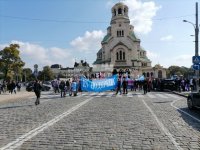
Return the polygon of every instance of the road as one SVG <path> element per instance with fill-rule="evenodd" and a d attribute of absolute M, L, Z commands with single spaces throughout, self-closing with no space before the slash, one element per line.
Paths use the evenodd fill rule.
<path fill-rule="evenodd" d="M 15 149 L 52 150 L 56 149 L 77 150 L 124 150 L 141 149 L 150 150 L 148 149 L 163 150 L 170 149 L 172 150 L 200 149 L 200 110 L 190 111 L 187 109 L 186 98 L 170 93 L 151 92 L 144 96 L 142 92 L 129 92 L 128 95 L 114 95 L 113 92 L 93 93 L 79 93 L 77 97 L 70 97 L 60 98 L 60 96 L 49 92 L 42 92 L 41 104 L 37 106 L 34 105 L 35 97 L 31 96 L 27 98 L 22 98 L 0 104 L 0 150 Z"/>

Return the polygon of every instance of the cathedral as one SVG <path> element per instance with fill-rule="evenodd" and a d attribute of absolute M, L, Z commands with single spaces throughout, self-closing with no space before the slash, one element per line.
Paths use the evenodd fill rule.
<path fill-rule="evenodd" d="M 95 62 L 93 63 L 94 69 L 94 71 L 98 72 L 111 73 L 114 69 L 118 71 L 119 72 L 124 72 L 128 70 L 131 77 L 136 78 L 142 75 L 146 77 L 161 78 L 166 78 L 166 69 L 159 65 L 157 65 L 154 67 L 151 66 L 151 61 L 147 56 L 147 52 L 142 48 L 140 44 L 141 40 L 135 35 L 134 30 L 134 26 L 130 24 L 130 20 L 128 14 L 128 6 L 121 2 L 119 2 L 113 6 L 111 11 L 112 13 L 112 17 L 110 22 L 110 26 L 107 29 L 107 33 L 101 42 L 102 47 L 101 48 L 97 53 L 97 57 Z M 106 68 L 103 66 L 107 66 L 107 70 L 101 68 Z"/>

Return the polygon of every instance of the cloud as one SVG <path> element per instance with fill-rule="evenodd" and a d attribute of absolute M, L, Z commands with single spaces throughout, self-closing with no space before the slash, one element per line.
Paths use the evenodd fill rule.
<path fill-rule="evenodd" d="M 183 54 L 181 55 L 180 55 L 176 57 L 174 57 L 174 64 L 176 64 L 178 66 L 182 66 L 191 67 L 192 63 L 192 56 L 194 55 L 188 54 Z"/>
<path fill-rule="evenodd" d="M 191 64 L 192 60 L 192 55 L 186 54 L 182 55 L 180 55 L 176 57 L 175 56 L 175 60 L 178 62 L 182 62 L 181 63 L 184 61 L 190 61 Z"/>
<path fill-rule="evenodd" d="M 166 58 L 164 57 L 161 58 L 163 59 L 160 59 L 161 64 L 165 66 L 165 67 L 169 67 L 173 65 L 180 66 L 184 66 L 190 68 L 192 64 L 192 55 L 190 54 L 182 54 L 174 57 L 172 56 L 170 57 L 170 56 Z M 170 62 L 169 60 L 170 59 Z"/>
<path fill-rule="evenodd" d="M 39 69 L 43 69 L 41 68 L 47 65 L 51 66 L 53 64 L 60 64 L 64 67 L 71 66 L 73 66 L 74 60 L 74 59 L 68 49 L 64 49 L 55 47 L 47 48 L 40 46 L 40 45 L 27 42 L 17 41 L 11 41 L 11 43 L 15 43 L 20 45 L 19 51 L 20 49 L 20 55 L 21 59 L 25 62 L 25 67 L 27 67 L 33 69 L 34 64 L 38 64 L 39 65 Z M 9 45 L 10 43 L 8 44 L 4 44 L 0 45 L 0 49 L 1 47 L 3 49 L 4 47 Z"/>
<path fill-rule="evenodd" d="M 161 37 L 160 40 L 162 41 L 170 41 L 174 38 L 173 37 L 172 35 L 168 35 L 164 37 Z"/>
<path fill-rule="evenodd" d="M 136 32 L 144 34 L 146 34 L 150 32 L 152 30 L 153 20 L 152 20 L 154 16 L 156 16 L 157 11 L 162 7 L 157 5 L 156 5 L 154 1 L 143 2 L 140 0 L 127 0 L 123 2 L 128 6 L 129 10 L 129 17 L 131 24 L 136 28 L 134 28 Z M 115 4 L 110 1 L 112 0 L 109 0 L 107 3 L 107 7 L 108 5 L 112 7 Z"/>
<path fill-rule="evenodd" d="M 68 53 L 66 49 L 56 48 L 58 47 L 52 47 L 54 48 L 50 48 L 50 53 L 53 54 L 54 59 L 61 59 L 59 58 L 65 59 L 69 59 L 67 58 L 71 57 L 71 54 L 69 52 Z"/>
<path fill-rule="evenodd" d="M 152 62 L 152 66 L 156 66 L 154 65 L 159 64 L 160 60 L 159 62 L 160 54 L 147 50 L 147 56 L 151 61 Z"/>
<path fill-rule="evenodd" d="M 155 59 L 159 57 L 159 54 L 152 52 L 147 50 L 147 57 L 150 59 Z"/>
<path fill-rule="evenodd" d="M 150 1 L 146 2 L 142 2 L 139 0 L 128 0 L 124 2 L 127 4 L 129 8 L 129 16 L 131 23 L 131 24 L 135 26 L 135 30 L 136 32 L 145 34 L 149 33 L 152 29 L 153 20 L 152 20 L 155 15 L 156 17 L 156 13 L 161 7 L 162 6 L 158 6 L 154 3 L 156 2 Z"/>
<path fill-rule="evenodd" d="M 91 32 L 87 31 L 85 33 L 83 37 L 80 37 L 80 36 L 70 42 L 70 43 L 73 47 L 81 52 L 92 52 L 92 51 L 100 49 L 101 45 L 101 42 L 105 34 L 104 32 L 100 30 L 98 31 L 95 30 Z"/>

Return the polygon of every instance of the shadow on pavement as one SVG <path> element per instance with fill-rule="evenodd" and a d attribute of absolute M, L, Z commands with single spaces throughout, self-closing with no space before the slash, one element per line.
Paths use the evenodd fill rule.
<path fill-rule="evenodd" d="M 200 111 L 199 109 L 191 110 L 187 109 L 189 108 L 180 108 L 180 110 L 176 110 L 181 114 L 181 116 L 186 123 L 194 129 L 198 131 L 200 131 Z M 193 116 L 195 118 L 190 117 Z M 188 113 L 189 115 L 185 114 Z M 189 116 L 190 114 L 191 116 Z M 183 111 L 185 112 L 182 112 Z"/>
<path fill-rule="evenodd" d="M 157 102 L 152 102 L 155 103 L 171 103 L 173 101 L 159 101 Z"/>
<path fill-rule="evenodd" d="M 0 109 L 5 109 L 18 108 L 23 107 L 32 106 L 34 105 L 21 105 L 19 106 L 12 106 L 0 107 Z"/>
<path fill-rule="evenodd" d="M 53 97 L 42 97 L 39 99 L 61 99 L 60 95 L 59 97 L 57 96 Z"/>

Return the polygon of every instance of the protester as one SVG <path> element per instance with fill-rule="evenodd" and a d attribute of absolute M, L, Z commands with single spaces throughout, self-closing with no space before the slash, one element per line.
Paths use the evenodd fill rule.
<path fill-rule="evenodd" d="M 64 97 L 65 97 L 66 91 L 65 86 L 66 86 L 64 81 L 62 80 L 59 85 L 59 87 L 61 94 L 61 98 Z"/>
<path fill-rule="evenodd" d="M 14 81 L 15 80 L 13 80 L 10 85 L 10 90 L 12 95 L 13 92 L 13 90 L 16 95 L 16 85 Z"/>
<path fill-rule="evenodd" d="M 53 82 L 54 93 L 55 91 L 55 93 L 59 92 L 57 93 L 61 92 L 59 90 L 59 81 L 57 80 Z"/>
<path fill-rule="evenodd" d="M 148 84 L 146 80 L 144 80 L 143 85 L 144 94 L 146 94 L 148 89 L 148 85 L 146 84 Z"/>
<path fill-rule="evenodd" d="M 77 96 L 77 83 L 74 79 L 71 84 L 71 92 L 70 97 L 73 93 L 73 96 Z"/>
<path fill-rule="evenodd" d="M 66 82 L 66 92 L 69 92 L 70 94 L 70 87 L 71 83 L 69 78 Z"/>
<path fill-rule="evenodd" d="M 16 85 L 17 87 L 17 91 L 19 92 L 21 88 L 21 83 L 19 82 L 18 81 Z"/>
<path fill-rule="evenodd" d="M 6 93 L 7 88 L 7 84 L 6 81 L 3 81 L 2 88 L 3 93 Z"/>
<path fill-rule="evenodd" d="M 123 94 L 127 94 L 129 92 L 127 90 L 128 82 L 127 82 L 125 77 L 123 77 L 122 85 L 123 89 Z"/>
<path fill-rule="evenodd" d="M 117 83 L 116 94 L 117 95 L 119 91 L 121 96 L 121 80 L 119 76 Z"/>
<path fill-rule="evenodd" d="M 39 81 L 37 79 L 34 84 L 34 90 L 36 97 L 35 105 L 36 105 L 40 104 L 40 100 L 41 92 L 42 87 Z"/>

